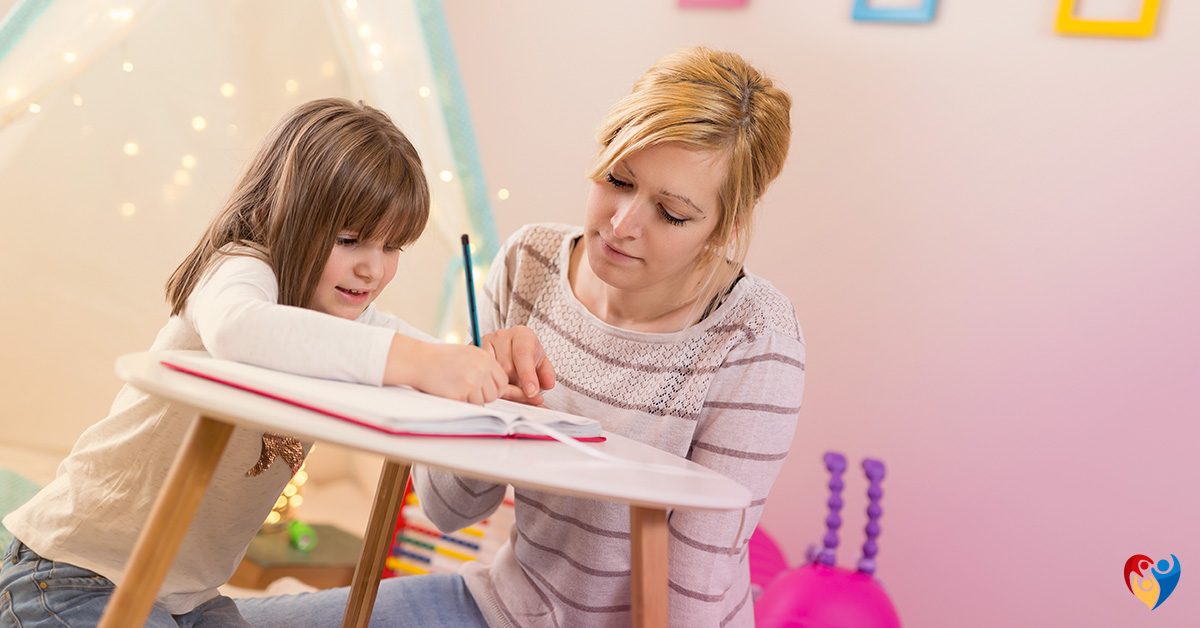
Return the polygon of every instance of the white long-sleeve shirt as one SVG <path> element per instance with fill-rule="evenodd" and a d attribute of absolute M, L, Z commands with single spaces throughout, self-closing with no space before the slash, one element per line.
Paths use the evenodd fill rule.
<path fill-rule="evenodd" d="M 127 561 L 196 413 L 126 385 L 118 393 L 107 416 L 86 430 L 58 469 L 56 478 L 27 503 L 6 517 L 2 523 L 19 539 L 42 557 L 87 568 L 120 584 Z M 214 356 L 305 375 L 380 385 L 394 332 L 425 339 L 429 337 L 402 321 L 368 307 L 355 322 L 310 310 L 277 304 L 277 281 L 269 265 L 253 256 L 219 256 L 191 294 L 182 315 L 169 318 L 150 350 L 206 350 Z M 173 614 L 185 613 L 218 594 L 216 588 L 227 581 L 293 472 L 281 458 L 259 476 L 246 476 L 260 457 L 262 432 L 237 427 L 233 433 L 207 491 L 156 600 Z"/>
<path fill-rule="evenodd" d="M 791 303 L 768 282 L 749 273 L 738 282 L 723 304 L 701 322 L 676 333 L 643 333 L 616 328 L 595 317 L 574 296 L 567 280 L 568 259 L 580 229 L 555 225 L 533 225 L 511 237 L 491 267 L 480 314 L 483 331 L 525 324 L 537 334 L 556 370 L 557 386 L 544 394 L 546 407 L 595 418 L 608 430 L 690 459 L 736 480 L 751 490 L 753 502 L 744 513 L 679 510 L 669 514 L 669 613 L 672 626 L 752 626 L 747 544 L 792 441 L 803 390 L 805 346 Z M 467 563 L 462 573 L 490 626 L 626 626 L 631 623 L 629 510 L 628 506 L 519 488 L 515 492 L 515 527 L 491 565 Z M 503 500 L 504 487 L 418 466 L 413 478 L 424 512 L 444 531 L 458 529 L 488 516 Z"/>

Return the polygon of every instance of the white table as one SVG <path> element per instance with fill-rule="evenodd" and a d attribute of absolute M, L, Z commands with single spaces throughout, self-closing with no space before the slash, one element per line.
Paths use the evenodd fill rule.
<path fill-rule="evenodd" d="M 354 577 L 343 626 L 367 627 L 412 462 L 470 477 L 558 493 L 629 504 L 631 513 L 632 606 L 634 626 L 667 626 L 667 509 L 733 510 L 748 507 L 751 495 L 745 487 L 704 467 L 636 441 L 606 432 L 607 442 L 590 446 L 625 460 L 657 464 L 642 468 L 596 459 L 558 443 L 513 439 L 477 439 L 385 436 L 376 431 L 163 367 L 154 352 L 124 355 L 115 363 L 118 376 L 141 390 L 196 409 L 199 414 L 183 444 L 129 560 L 123 584 L 118 587 L 99 626 L 103 628 L 121 628 L 143 624 L 235 426 L 286 434 L 305 440 L 329 442 L 385 456 L 361 556 Z M 690 470 L 687 474 L 671 472 L 665 468 Z"/>

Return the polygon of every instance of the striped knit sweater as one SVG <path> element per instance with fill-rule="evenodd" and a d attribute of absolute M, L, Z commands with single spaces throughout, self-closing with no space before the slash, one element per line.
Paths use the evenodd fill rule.
<path fill-rule="evenodd" d="M 669 585 L 671 626 L 753 626 L 746 546 L 792 441 L 803 389 L 805 345 L 790 301 L 765 280 L 746 273 L 722 305 L 700 323 L 675 333 L 643 333 L 612 327 L 594 316 L 575 298 L 566 278 L 570 251 L 581 229 L 556 225 L 530 225 L 509 239 L 491 267 L 481 310 L 482 331 L 525 324 L 537 334 L 556 370 L 557 386 L 544 394 L 546 407 L 599 419 L 606 430 L 653 445 L 725 474 L 751 489 L 753 502 L 746 512 L 674 511 L 669 515 Z M 462 575 L 490 625 L 533 627 L 626 626 L 631 623 L 629 508 L 623 505 L 518 488 L 515 493 L 515 527 L 491 565 L 468 563 Z M 414 484 L 428 517 L 444 530 L 458 529 L 487 517 L 502 502 L 504 487 L 418 467 Z"/>

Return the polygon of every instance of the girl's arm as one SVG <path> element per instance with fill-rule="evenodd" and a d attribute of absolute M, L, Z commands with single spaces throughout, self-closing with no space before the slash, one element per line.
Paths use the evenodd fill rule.
<path fill-rule="evenodd" d="M 675 510 L 669 518 L 670 617 L 681 625 L 752 625 L 753 610 L 748 585 L 736 584 L 745 565 L 748 540 L 759 521 L 766 498 L 788 452 L 796 426 L 804 382 L 804 346 L 800 341 L 779 333 L 769 333 L 731 352 L 711 385 L 688 458 L 747 486 L 753 497 L 748 510 L 722 512 Z M 721 611 L 736 607 L 734 613 Z"/>
<path fill-rule="evenodd" d="M 395 332 L 389 329 L 365 325 L 303 308 L 279 305 L 276 279 L 269 265 L 261 259 L 242 255 L 227 255 L 216 258 L 212 269 L 200 281 L 189 297 L 183 315 L 193 324 L 206 350 L 215 357 L 237 361 L 308 376 L 379 385 L 383 383 L 384 373 Z"/>
<path fill-rule="evenodd" d="M 370 325 L 389 328 L 403 335 L 423 341 L 433 343 L 443 342 L 400 318 L 381 311 L 373 303 L 359 320 Z"/>
<path fill-rule="evenodd" d="M 221 258 L 191 293 L 183 315 L 191 321 L 205 347 L 213 356 L 303 375 L 377 385 L 409 385 L 426 393 L 483 404 L 497 398 L 508 377 L 487 351 L 480 348 L 429 343 L 389 329 L 332 316 L 304 308 L 278 305 L 275 275 L 267 263 L 255 257 L 232 255 Z"/>

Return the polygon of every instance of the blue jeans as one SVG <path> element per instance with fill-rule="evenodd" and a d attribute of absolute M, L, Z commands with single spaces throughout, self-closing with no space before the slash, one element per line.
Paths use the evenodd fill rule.
<path fill-rule="evenodd" d="M 462 577 L 455 573 L 388 578 L 380 582 L 370 622 L 372 628 L 394 627 L 447 628 L 488 628 Z M 341 626 L 349 594 L 349 587 L 312 592 L 260 598 L 244 598 L 234 600 L 243 617 L 258 628 L 312 628 Z"/>
<path fill-rule="evenodd" d="M 115 589 L 112 581 L 91 571 L 66 563 L 44 559 L 14 538 L 0 564 L 0 628 L 88 627 L 97 625 Z M 224 596 L 219 596 L 182 615 L 172 615 L 156 603 L 145 625 L 155 628 L 202 627 L 251 627 L 241 616 L 232 600 Z"/>

